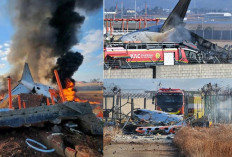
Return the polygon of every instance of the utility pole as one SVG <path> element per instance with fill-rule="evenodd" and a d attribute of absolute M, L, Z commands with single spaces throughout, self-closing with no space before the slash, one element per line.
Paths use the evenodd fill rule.
<path fill-rule="evenodd" d="M 204 39 L 204 33 L 203 22 L 203 18 L 202 21 L 202 25 L 203 37 Z"/>
<path fill-rule="evenodd" d="M 131 118 L 133 121 L 134 117 L 134 101 L 133 100 L 135 99 L 131 98 Z"/>
<path fill-rule="evenodd" d="M 135 1 L 135 20 L 136 18 L 136 0 Z"/>
<path fill-rule="evenodd" d="M 145 1 L 145 20 L 147 17 L 147 1 Z"/>
<path fill-rule="evenodd" d="M 121 20 L 123 17 L 123 2 L 121 2 Z"/>
<path fill-rule="evenodd" d="M 230 41 L 231 39 L 231 26 L 230 28 Z"/>

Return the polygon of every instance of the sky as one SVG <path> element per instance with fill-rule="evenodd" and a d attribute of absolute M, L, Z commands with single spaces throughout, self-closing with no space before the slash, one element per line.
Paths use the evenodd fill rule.
<path fill-rule="evenodd" d="M 232 1 L 230 0 L 191 0 L 190 6 L 189 8 L 200 8 L 219 9 L 226 9 L 231 10 L 232 5 Z M 151 5 L 153 9 L 156 5 L 157 6 L 164 8 L 175 8 L 173 7 L 177 4 L 178 0 L 140 0 L 136 0 L 137 6 L 136 8 L 139 9 L 144 9 L 145 7 L 145 1 L 147 2 L 148 9 Z M 135 7 L 135 0 L 105 0 L 104 4 L 105 8 L 115 7 L 117 2 L 118 4 L 118 8 L 122 7 L 121 6 L 121 2 L 123 2 L 124 7 L 130 8 L 131 9 Z"/>
<path fill-rule="evenodd" d="M 160 82 L 161 83 L 161 87 L 164 88 L 173 88 L 182 89 L 188 91 L 196 91 L 201 88 L 206 84 L 211 83 L 212 85 L 217 83 L 219 87 L 225 88 L 229 86 L 230 87 L 232 87 L 232 79 L 104 79 L 104 87 L 108 90 L 115 86 L 119 87 L 123 91 L 137 92 L 150 91 L 155 91 L 160 88 L 159 87 Z"/>
<path fill-rule="evenodd" d="M 77 35 L 80 40 L 80 42 L 74 46 L 73 46 L 72 50 L 77 51 L 82 53 L 84 57 L 84 60 L 78 71 L 74 75 L 74 79 L 78 81 L 89 81 L 93 79 L 98 79 L 103 80 L 103 59 L 102 55 L 103 51 L 103 7 L 94 12 L 86 14 L 84 13 L 86 17 L 85 21 L 81 28 L 80 34 Z M 7 9 L 7 0 L 0 0 L 0 75 L 6 74 L 10 70 L 10 66 L 7 60 L 7 55 L 10 51 L 10 47 L 11 39 L 14 34 L 15 30 L 14 26 L 12 24 L 10 16 Z"/>
<path fill-rule="evenodd" d="M 84 60 L 78 71 L 74 74 L 74 78 L 78 80 L 85 81 L 89 81 L 92 79 L 96 78 L 101 80 L 102 82 L 103 78 L 103 7 L 96 12 L 93 13 L 89 15 L 87 15 L 87 18 L 82 26 L 81 31 L 81 37 L 80 43 L 73 47 L 74 51 L 75 49 L 82 53 L 84 56 Z"/>

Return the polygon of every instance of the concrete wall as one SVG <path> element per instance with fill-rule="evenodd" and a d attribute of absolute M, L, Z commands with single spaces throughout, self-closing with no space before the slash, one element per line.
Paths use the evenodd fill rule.
<path fill-rule="evenodd" d="M 232 64 L 196 64 L 194 65 L 182 65 L 162 66 L 158 66 L 153 69 L 152 68 L 142 69 L 120 69 L 108 70 L 104 70 L 104 78 L 108 79 L 111 78 L 145 78 L 143 79 L 150 78 L 181 78 L 185 79 L 192 78 L 232 78 Z"/>
<path fill-rule="evenodd" d="M 157 66 L 156 69 L 156 78 L 232 78 L 232 64 L 200 64 L 196 65 L 183 65 L 165 66 Z"/>
<path fill-rule="evenodd" d="M 145 68 L 147 69 L 114 69 L 104 70 L 104 77 L 105 79 L 109 79 L 112 78 L 110 79 L 123 78 L 153 78 L 153 69 L 149 68 Z"/>

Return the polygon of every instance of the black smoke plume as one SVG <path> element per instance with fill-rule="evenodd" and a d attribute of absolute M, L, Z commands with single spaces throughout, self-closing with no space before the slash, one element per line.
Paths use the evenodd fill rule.
<path fill-rule="evenodd" d="M 71 57 L 75 56 L 76 60 L 71 63 L 76 71 L 81 64 L 84 57 L 78 53 L 71 54 L 70 50 L 72 46 L 78 43 L 77 33 L 79 33 L 79 30 L 84 21 L 85 17 L 76 10 L 81 10 L 87 13 L 87 14 L 101 7 L 103 2 L 100 0 L 9 0 L 10 11 L 15 29 L 15 33 L 13 36 L 12 41 L 11 50 L 7 58 L 12 67 L 10 74 L 14 80 L 20 80 L 20 79 L 25 61 L 29 64 L 34 80 L 43 83 L 47 83 L 53 80 L 53 69 L 57 68 L 62 78 L 69 77 L 71 78 L 75 71 L 67 70 L 65 74 L 61 74 L 61 70 L 70 68 L 70 62 L 60 64 L 59 60 L 56 65 L 56 59 L 63 60 L 69 60 L 65 57 Z"/>
<path fill-rule="evenodd" d="M 57 59 L 57 61 L 56 66 L 52 69 L 54 70 L 55 68 L 58 72 L 61 83 L 63 88 L 65 88 L 65 83 L 67 79 L 68 79 L 73 82 L 75 82 L 71 77 L 73 76 L 74 72 L 78 70 L 79 66 L 82 64 L 83 60 L 83 56 L 79 53 L 78 52 L 76 53 L 68 52 L 60 58 Z M 53 77 L 53 82 L 56 82 L 56 80 L 54 76 Z"/>
<path fill-rule="evenodd" d="M 65 88 L 65 80 L 67 79 L 71 79 L 71 78 L 75 71 L 77 71 L 79 67 L 82 63 L 83 61 L 83 57 L 80 53 L 76 52 L 77 53 L 68 52 L 71 47 L 78 42 L 77 37 L 76 39 L 76 34 L 79 27 L 83 22 L 84 21 L 84 17 L 75 12 L 75 6 L 76 1 L 74 0 L 64 0 L 59 3 L 57 7 L 57 8 L 52 15 L 52 17 L 49 22 L 49 24 L 51 27 L 56 29 L 56 40 L 54 50 L 54 55 L 57 56 L 61 56 L 57 61 L 55 68 L 52 69 L 51 72 L 53 75 L 52 82 L 55 83 L 56 81 L 53 73 L 53 69 L 57 69 L 63 88 Z"/>
<path fill-rule="evenodd" d="M 76 35 L 78 29 L 83 22 L 85 18 L 84 17 L 79 15 L 78 13 L 74 11 L 75 9 L 75 0 L 59 0 L 59 4 L 57 4 L 57 6 L 56 10 L 52 13 L 52 17 L 49 21 L 49 25 L 56 30 L 55 37 L 56 39 L 54 49 L 54 54 L 52 55 L 59 56 L 65 54 L 71 47 L 72 46 L 78 42 Z"/>

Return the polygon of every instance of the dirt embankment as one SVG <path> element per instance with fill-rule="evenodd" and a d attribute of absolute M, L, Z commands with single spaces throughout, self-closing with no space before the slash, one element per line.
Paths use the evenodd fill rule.
<path fill-rule="evenodd" d="M 10 129 L 0 130 L 0 157 L 53 157 L 66 156 L 61 154 L 65 151 L 64 149 L 68 147 L 73 149 L 77 151 L 76 155 L 80 154 L 87 154 L 90 152 L 95 155 L 89 155 L 96 157 L 102 157 L 102 137 L 96 137 L 82 134 L 78 135 L 74 134 L 62 129 L 62 135 L 60 139 L 55 137 L 50 140 L 46 140 L 47 144 L 43 139 L 48 139 L 47 134 L 54 132 L 48 127 L 44 128 L 30 127 L 31 128 L 26 128 Z M 28 137 L 29 138 L 37 141 L 44 145 L 50 149 L 54 149 L 57 151 L 50 153 L 45 153 L 37 151 L 28 146 L 25 141 Z M 43 149 L 38 145 L 31 143 L 33 146 Z M 76 150 L 80 148 L 83 150 Z M 52 147 L 56 145 L 58 147 Z"/>
<path fill-rule="evenodd" d="M 40 140 L 39 133 L 34 131 L 32 130 L 34 129 L 25 128 L 23 129 L 13 129 L 1 130 L 0 137 L 0 156 L 3 157 L 11 157 L 31 156 L 50 157 L 54 157 L 58 155 L 55 152 L 51 153 L 44 153 L 36 151 L 28 146 L 25 141 L 28 138 L 30 138 L 42 143 L 41 138 Z"/>
<path fill-rule="evenodd" d="M 180 130 L 176 135 L 174 139 L 174 144 L 178 147 L 180 151 L 183 156 L 192 157 L 231 157 L 232 155 L 232 126 L 226 125 L 217 125 L 219 126 L 214 126 L 210 128 L 197 128 L 185 127 Z"/>

